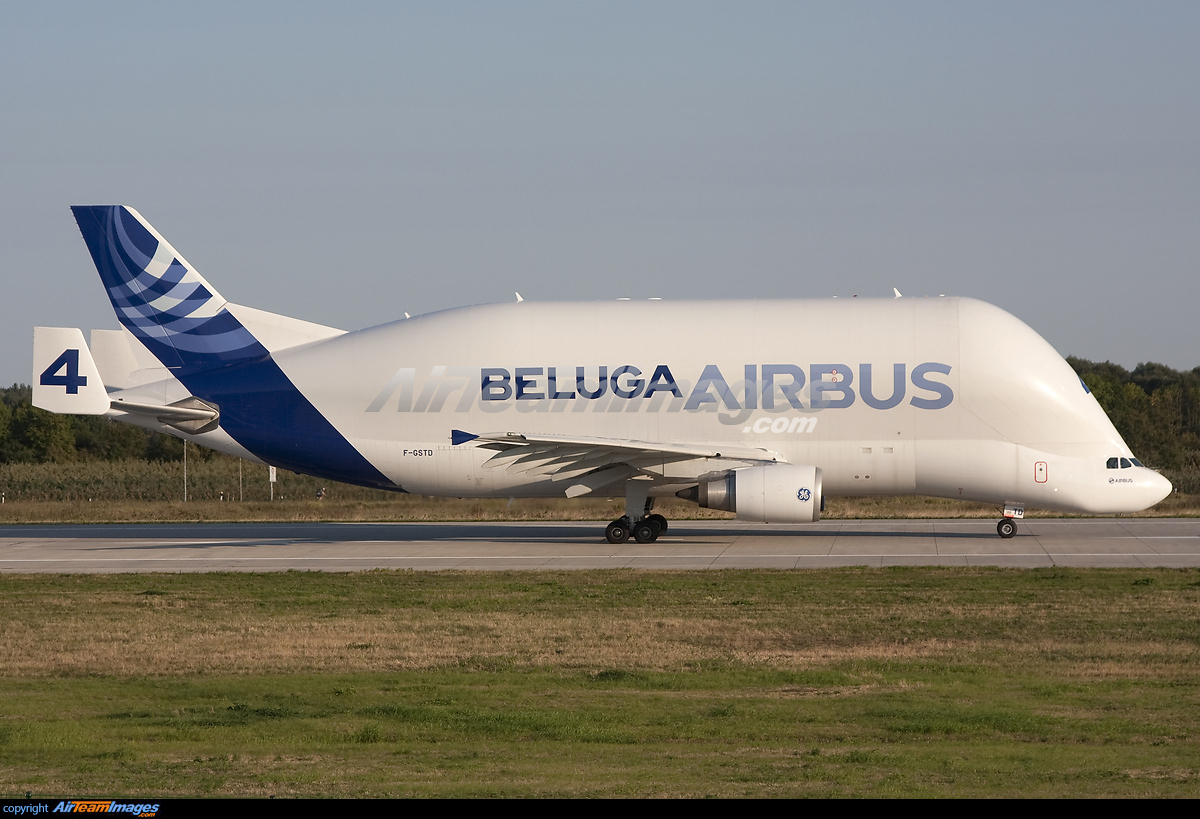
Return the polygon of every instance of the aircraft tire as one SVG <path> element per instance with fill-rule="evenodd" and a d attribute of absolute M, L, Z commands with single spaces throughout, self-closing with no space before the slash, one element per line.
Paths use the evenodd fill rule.
<path fill-rule="evenodd" d="M 660 534 L 668 530 L 668 522 L 666 518 L 659 514 L 655 514 L 648 516 L 647 520 L 655 522 L 658 524 Z"/>
<path fill-rule="evenodd" d="M 630 536 L 630 529 L 620 520 L 611 522 L 606 528 L 605 535 L 608 542 L 612 544 L 620 544 L 626 542 Z"/>
<path fill-rule="evenodd" d="M 1016 523 L 1012 518 L 1006 517 L 997 523 L 997 531 L 1000 537 L 1005 539 L 1012 538 L 1016 533 Z"/>
<path fill-rule="evenodd" d="M 635 525 L 633 532 L 634 539 L 639 543 L 648 543 L 653 542 L 657 539 L 659 531 L 658 527 L 648 520 L 644 520 Z"/>

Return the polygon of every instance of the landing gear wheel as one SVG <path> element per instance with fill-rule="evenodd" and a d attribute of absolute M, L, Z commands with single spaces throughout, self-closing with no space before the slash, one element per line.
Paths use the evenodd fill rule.
<path fill-rule="evenodd" d="M 630 531 L 623 520 L 615 520 L 606 527 L 605 536 L 608 542 L 612 544 L 620 544 L 626 542 L 630 535 Z"/>
<path fill-rule="evenodd" d="M 646 517 L 647 520 L 656 522 L 658 525 L 660 534 L 668 530 L 668 523 L 666 518 L 659 514 L 653 514 Z"/>
<path fill-rule="evenodd" d="M 1017 528 L 1015 521 L 1011 518 L 1006 517 L 997 523 L 997 531 L 1000 537 L 1005 539 L 1012 538 L 1016 533 Z"/>
<path fill-rule="evenodd" d="M 657 539 L 659 532 L 659 528 L 651 521 L 647 519 L 636 524 L 633 530 L 633 536 L 638 543 L 650 543 Z"/>

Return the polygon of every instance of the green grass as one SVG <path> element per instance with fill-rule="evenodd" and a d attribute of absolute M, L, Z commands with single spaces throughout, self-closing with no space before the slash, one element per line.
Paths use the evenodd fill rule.
<path fill-rule="evenodd" d="M 714 669 L 681 673 L 650 672 L 616 682 L 582 670 L 434 670 L 421 673 L 123 681 L 119 689 L 100 680 L 48 681 L 36 692 L 14 692 L 30 712 L 6 737 L 2 751 L 6 778 L 24 770 L 7 789 L 104 793 L 402 796 L 417 795 L 714 795 L 917 796 L 1197 794 L 1195 745 L 1178 721 L 1142 700 L 1170 691 L 1102 685 L 1057 692 L 1052 708 L 1029 687 L 1037 674 L 988 685 L 969 668 L 930 669 L 907 663 L 857 663 L 808 674 L 765 669 Z M 725 678 L 714 691 L 713 675 Z"/>
<path fill-rule="evenodd" d="M 1193 570 L 1037 570 L 898 568 L 812 571 L 465 573 L 0 576 L 0 792 L 7 794 L 458 796 L 1200 796 L 1200 572 Z"/>

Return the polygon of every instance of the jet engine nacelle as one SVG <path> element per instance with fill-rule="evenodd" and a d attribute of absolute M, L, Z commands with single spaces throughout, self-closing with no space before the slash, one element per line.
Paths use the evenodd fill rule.
<path fill-rule="evenodd" d="M 807 523 L 819 521 L 823 505 L 822 469 L 809 465 L 771 464 L 734 470 L 721 480 L 706 482 L 678 493 L 678 497 L 696 502 L 702 507 L 734 512 L 742 520 L 771 523 Z"/>

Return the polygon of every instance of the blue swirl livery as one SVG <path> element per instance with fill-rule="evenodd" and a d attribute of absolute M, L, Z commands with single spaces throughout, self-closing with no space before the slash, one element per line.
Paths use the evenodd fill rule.
<path fill-rule="evenodd" d="M 164 239 L 135 210 L 122 206 L 73 206 L 72 210 L 120 322 L 166 366 L 181 375 L 265 357 L 268 351 L 225 308 L 226 300 Z"/>
<path fill-rule="evenodd" d="M 228 303 L 137 211 L 122 205 L 71 207 L 121 324 L 135 337 L 203 404 L 219 412 L 219 428 L 265 463 L 356 484 L 397 488 L 346 439 L 281 369 L 268 350 L 226 307 Z"/>

